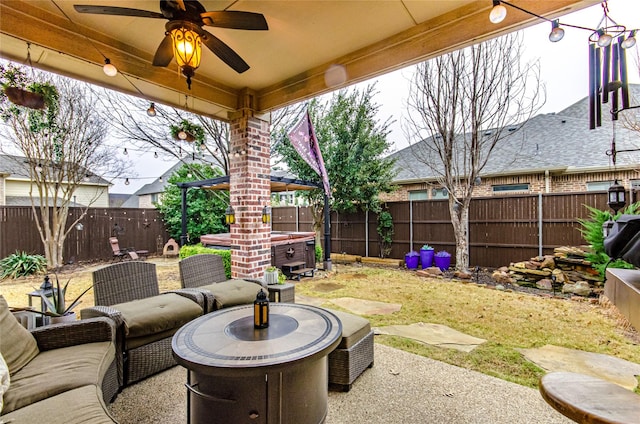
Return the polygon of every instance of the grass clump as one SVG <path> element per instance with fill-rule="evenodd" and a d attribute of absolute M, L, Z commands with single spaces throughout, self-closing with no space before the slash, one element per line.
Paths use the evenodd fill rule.
<path fill-rule="evenodd" d="M 0 260 L 0 279 L 9 278 L 13 279 L 40 273 L 45 271 L 47 262 L 44 256 L 36 254 L 28 254 L 23 251 L 16 251 L 16 252 Z"/>

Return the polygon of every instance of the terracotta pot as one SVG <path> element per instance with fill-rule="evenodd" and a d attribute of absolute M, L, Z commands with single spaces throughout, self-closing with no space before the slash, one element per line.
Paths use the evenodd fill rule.
<path fill-rule="evenodd" d="M 13 87 L 9 86 L 4 88 L 4 91 L 10 101 L 15 104 L 37 110 L 44 109 L 45 105 L 44 97 L 39 94 L 30 92 L 17 87 Z"/>

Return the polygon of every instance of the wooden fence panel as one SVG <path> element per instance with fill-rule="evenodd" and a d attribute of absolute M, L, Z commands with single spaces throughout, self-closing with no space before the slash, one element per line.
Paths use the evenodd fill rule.
<path fill-rule="evenodd" d="M 65 262 L 107 260 L 112 257 L 112 251 L 108 240 L 114 233 L 115 228 L 120 230 L 117 235 L 120 247 L 134 247 L 139 250 L 147 250 L 152 254 L 158 253 L 158 236 L 162 246 L 169 238 L 159 212 L 154 209 L 91 208 L 81 221 L 82 231 L 73 226 L 69 232 L 65 241 L 63 256 Z M 33 213 L 30 207 L 0 207 L 0 257 L 5 257 L 17 250 L 22 250 L 35 254 L 44 254 L 44 248 L 42 243 L 33 218 Z M 68 226 L 83 212 L 80 208 L 70 208 L 68 220 Z"/>

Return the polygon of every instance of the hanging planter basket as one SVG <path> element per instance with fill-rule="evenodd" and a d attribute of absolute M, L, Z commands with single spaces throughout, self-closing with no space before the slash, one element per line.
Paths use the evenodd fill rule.
<path fill-rule="evenodd" d="M 179 125 L 171 125 L 170 130 L 172 138 L 178 141 L 185 141 L 191 143 L 197 141 L 199 145 L 203 143 L 205 139 L 205 135 L 204 128 L 198 124 L 194 124 L 186 120 L 182 120 Z"/>
<path fill-rule="evenodd" d="M 18 87 L 10 86 L 4 87 L 4 91 L 8 99 L 13 103 L 17 105 L 37 110 L 41 110 L 45 108 L 45 99 L 41 94 L 35 93 L 22 89 Z"/>

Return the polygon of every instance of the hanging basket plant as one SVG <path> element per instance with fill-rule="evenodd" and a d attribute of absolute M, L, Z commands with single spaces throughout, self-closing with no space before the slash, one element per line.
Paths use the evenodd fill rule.
<path fill-rule="evenodd" d="M 0 67 L 0 79 L 2 82 L 3 91 L 9 101 L 14 104 L 36 110 L 41 110 L 47 108 L 55 109 L 59 96 L 58 92 L 55 86 L 47 82 L 29 82 L 23 70 L 15 66 L 10 65 L 5 67 Z"/>
<path fill-rule="evenodd" d="M 186 141 L 191 143 L 197 141 L 197 144 L 200 145 L 204 143 L 205 135 L 204 128 L 198 124 L 194 124 L 186 120 L 182 120 L 179 125 L 171 125 L 170 129 L 172 137 L 176 140 Z"/>
<path fill-rule="evenodd" d="M 3 87 L 5 94 L 10 101 L 18 106 L 22 106 L 33 109 L 40 110 L 45 108 L 45 100 L 43 95 L 36 93 L 31 92 L 21 88 L 12 86 Z"/>

